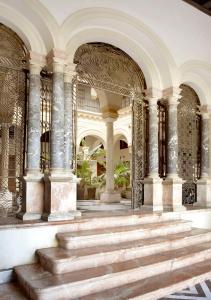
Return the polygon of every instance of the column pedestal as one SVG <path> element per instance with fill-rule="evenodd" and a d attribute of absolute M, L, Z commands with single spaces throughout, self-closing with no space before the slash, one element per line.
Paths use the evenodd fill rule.
<path fill-rule="evenodd" d="M 29 174 L 23 178 L 23 199 L 27 199 L 28 200 L 23 202 L 22 211 L 18 213 L 17 217 L 23 220 L 33 220 L 40 219 L 42 215 L 44 206 L 44 187 L 43 174 L 39 173 L 37 174 Z"/>
<path fill-rule="evenodd" d="M 100 197 L 100 200 L 103 202 L 115 203 L 120 202 L 121 198 L 121 197 L 120 193 L 114 191 L 108 192 L 110 191 L 105 191 L 107 192 L 102 193 Z"/>
<path fill-rule="evenodd" d="M 211 178 L 203 178 L 197 181 L 197 202 L 195 203 L 194 204 L 195 207 L 211 207 L 211 197 L 210 199 L 211 191 Z"/>
<path fill-rule="evenodd" d="M 184 182 L 183 180 L 176 176 L 174 177 L 170 177 L 166 178 L 163 182 L 163 202 L 164 210 L 169 211 L 185 211 L 186 209 L 182 204 L 182 200 L 181 202 L 182 196 L 182 185 Z"/>
<path fill-rule="evenodd" d="M 76 202 L 76 194 L 77 178 L 71 174 L 56 174 L 56 173 L 49 176 L 44 177 L 45 183 L 45 210 L 44 208 L 45 213 L 42 215 L 42 219 L 48 221 L 71 220 L 78 216 L 81 216 L 81 212 L 77 211 Z"/>
<path fill-rule="evenodd" d="M 152 211 L 163 211 L 163 184 L 162 186 L 163 181 L 164 180 L 158 177 L 154 177 L 156 178 L 145 178 L 144 181 L 144 202 L 143 209 L 144 209 Z"/>

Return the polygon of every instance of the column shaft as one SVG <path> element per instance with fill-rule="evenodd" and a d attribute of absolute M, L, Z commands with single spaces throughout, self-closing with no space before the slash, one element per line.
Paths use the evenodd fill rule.
<path fill-rule="evenodd" d="M 40 104 L 41 88 L 40 75 L 41 67 L 36 65 L 30 65 L 30 69 L 29 90 L 28 115 L 27 138 L 27 171 L 31 173 L 39 172 L 40 168 L 40 136 L 41 132 L 40 123 Z"/>
<path fill-rule="evenodd" d="M 63 65 L 58 65 L 54 62 L 53 69 L 53 95 L 51 113 L 51 167 L 51 171 L 63 171 L 64 165 L 64 82 Z"/>
<path fill-rule="evenodd" d="M 72 167 L 72 151 L 73 147 L 72 142 L 73 144 L 72 129 L 72 116 L 73 112 L 72 93 L 72 83 L 70 82 L 65 81 L 64 84 L 64 166 L 65 170 L 70 170 Z"/>
<path fill-rule="evenodd" d="M 159 168 L 158 155 L 159 157 L 158 148 L 158 114 L 157 97 L 152 97 L 152 94 L 151 97 L 148 97 L 149 109 L 149 172 L 148 176 L 144 179 L 144 207 L 153 211 L 163 211 L 163 202 L 162 198 L 163 194 L 162 180 L 159 176 Z"/>
<path fill-rule="evenodd" d="M 114 172 L 113 153 L 113 122 L 106 122 L 106 129 L 107 127 L 106 136 L 106 176 L 106 192 L 113 192 L 114 190 Z"/>
<path fill-rule="evenodd" d="M 167 174 L 167 178 L 163 182 L 163 201 L 164 209 L 169 210 L 178 211 L 182 211 L 187 209 L 182 205 L 182 189 L 183 179 L 179 178 L 177 173 L 178 163 L 178 120 L 177 113 L 178 99 L 180 99 L 180 88 L 169 88 L 170 92 L 168 98 L 168 134 L 167 155 L 168 167 Z"/>

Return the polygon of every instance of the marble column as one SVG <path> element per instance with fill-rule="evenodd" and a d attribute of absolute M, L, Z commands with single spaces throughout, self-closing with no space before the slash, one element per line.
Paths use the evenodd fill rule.
<path fill-rule="evenodd" d="M 180 88 L 170 88 L 164 91 L 164 96 L 168 101 L 168 131 L 167 160 L 168 168 L 167 172 L 167 176 L 163 183 L 163 205 L 165 210 L 176 211 L 182 211 L 186 209 L 182 204 L 182 189 L 183 179 L 179 178 L 177 173 L 178 163 L 178 133 L 177 116 L 177 112 L 178 100 L 181 98 L 180 93 Z"/>
<path fill-rule="evenodd" d="M 64 167 L 67 172 L 68 172 L 72 169 L 73 165 L 73 134 L 72 130 L 73 130 L 72 126 L 73 120 L 72 121 L 73 113 L 73 109 L 72 88 L 72 83 L 74 75 L 76 75 L 75 69 L 75 65 L 73 63 L 72 65 L 68 65 L 65 69 L 64 78 Z"/>
<path fill-rule="evenodd" d="M 210 158 L 211 153 L 210 149 L 211 145 L 211 140 L 210 136 L 211 132 L 211 112 L 210 108 L 204 107 L 202 106 L 200 110 L 201 110 L 202 124 L 202 130 L 201 134 L 202 138 L 201 143 L 201 177 L 197 182 L 197 201 L 194 205 L 194 206 L 211 207 L 211 201 L 210 197 L 211 193 L 211 156 Z"/>
<path fill-rule="evenodd" d="M 65 129 L 68 133 L 68 139 L 70 136 L 69 134 L 70 124 L 66 123 L 72 119 L 68 115 L 65 120 L 65 108 L 67 108 L 67 102 L 71 100 L 69 97 L 69 90 L 65 89 L 64 78 L 65 56 L 61 51 L 51 51 L 47 59 L 51 64 L 53 71 L 53 96 L 51 110 L 51 151 L 50 174 L 45 176 L 45 204 L 44 213 L 42 217 L 43 219 L 48 221 L 57 220 L 70 220 L 81 213 L 76 211 L 76 187 L 77 181 L 75 177 L 71 172 L 69 162 L 65 160 Z M 69 138 L 68 145 L 71 146 L 72 141 Z M 66 148 L 67 152 L 71 150 Z"/>
<path fill-rule="evenodd" d="M 40 101 L 41 91 L 40 72 L 42 68 L 43 60 L 42 56 L 34 53 L 30 53 L 29 70 L 30 70 L 29 79 L 29 90 L 28 111 L 27 134 L 27 164 L 26 175 L 23 179 L 23 198 L 22 211 L 18 215 L 19 218 L 26 220 L 40 219 L 43 212 L 44 202 L 43 200 L 44 196 L 44 192 L 43 175 L 40 171 L 40 137 L 41 133 L 40 122 Z"/>
<path fill-rule="evenodd" d="M 153 211 L 163 211 L 163 188 L 162 184 L 163 180 L 159 176 L 159 164 L 158 159 L 159 155 L 158 150 L 158 109 L 157 102 L 160 97 L 161 99 L 161 92 L 156 90 L 152 90 L 146 91 L 146 98 L 149 104 L 149 172 L 148 176 L 144 180 L 144 204 L 143 208 L 149 209 Z"/>
<path fill-rule="evenodd" d="M 119 202 L 121 198 L 120 193 L 114 191 L 114 172 L 113 151 L 114 146 L 113 137 L 113 125 L 114 121 L 116 121 L 117 117 L 117 113 L 107 113 L 103 116 L 105 123 L 106 121 L 106 191 L 100 195 L 102 196 L 100 197 L 101 201 L 110 202 Z"/>

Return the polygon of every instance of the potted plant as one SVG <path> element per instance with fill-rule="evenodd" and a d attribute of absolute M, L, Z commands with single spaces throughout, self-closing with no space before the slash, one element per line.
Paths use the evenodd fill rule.
<path fill-rule="evenodd" d="M 115 166 L 114 173 L 114 181 L 115 189 L 119 191 L 124 195 L 125 192 L 130 183 L 130 170 L 128 165 L 127 162 L 120 162 Z"/>
<path fill-rule="evenodd" d="M 78 166 L 77 173 L 77 177 L 81 178 L 80 179 L 80 183 L 77 186 L 77 198 L 80 200 L 84 200 L 88 198 L 88 192 L 87 187 L 91 185 L 91 176 L 92 172 L 91 172 L 89 163 L 87 160 L 83 160 L 81 164 Z"/>

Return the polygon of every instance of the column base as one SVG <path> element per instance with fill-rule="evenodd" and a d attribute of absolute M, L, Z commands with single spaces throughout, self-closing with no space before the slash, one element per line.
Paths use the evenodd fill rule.
<path fill-rule="evenodd" d="M 16 214 L 16 216 L 19 220 L 20 219 L 24 221 L 27 220 L 37 220 L 41 219 L 42 215 L 41 213 L 30 213 L 24 212 L 20 212 Z"/>
<path fill-rule="evenodd" d="M 163 211 L 163 184 L 162 186 L 163 181 L 164 180 L 158 177 L 149 177 L 144 179 L 144 202 L 143 209 L 149 210 L 152 211 Z"/>
<path fill-rule="evenodd" d="M 21 211 L 17 214 L 17 218 L 19 218 L 23 220 L 35 220 L 40 219 L 42 214 L 43 214 L 44 204 L 44 189 L 43 174 L 39 173 L 35 174 L 28 174 L 27 176 L 23 177 L 23 202 Z"/>
<path fill-rule="evenodd" d="M 165 211 L 185 211 L 186 209 L 182 204 L 182 185 L 184 182 L 182 179 L 176 176 L 172 176 L 174 177 L 167 177 L 163 182 L 163 206 Z"/>
<path fill-rule="evenodd" d="M 65 213 L 49 213 L 51 214 L 46 213 L 42 215 L 42 220 L 47 221 L 59 221 L 72 220 L 76 218 L 76 217 L 80 217 L 81 216 L 81 212 L 79 211 L 69 211 Z"/>
<path fill-rule="evenodd" d="M 45 176 L 44 181 L 45 179 L 45 208 L 42 217 L 43 220 L 52 221 L 70 220 L 77 216 L 80 216 L 80 212 L 77 211 L 76 206 L 76 192 L 77 178 L 73 174 L 64 172 L 66 173 L 57 173 L 53 174 L 53 173 L 49 176 Z"/>
<path fill-rule="evenodd" d="M 198 179 L 197 186 L 197 201 L 198 202 L 194 203 L 194 207 L 204 207 L 211 208 L 211 178 L 203 178 L 199 180 Z"/>
<path fill-rule="evenodd" d="M 120 193 L 114 191 L 112 192 L 105 192 L 100 195 L 100 200 L 103 202 L 113 203 L 117 203 L 120 202 L 121 198 L 121 197 Z"/>

